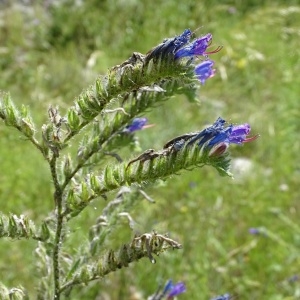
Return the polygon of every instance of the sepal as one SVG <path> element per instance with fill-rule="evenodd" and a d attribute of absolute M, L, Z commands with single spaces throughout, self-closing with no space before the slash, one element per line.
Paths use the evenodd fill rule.
<path fill-rule="evenodd" d="M 24 134 L 27 138 L 32 139 L 36 131 L 35 126 L 31 117 L 29 113 L 28 107 L 23 105 L 20 110 L 17 109 L 11 99 L 10 95 L 7 93 L 0 93 L 0 118 L 2 118 L 7 126 L 12 126 L 14 127 Z"/>
<path fill-rule="evenodd" d="M 165 251 L 172 249 L 181 249 L 181 244 L 165 235 L 154 232 L 152 233 L 146 233 L 139 236 L 135 236 L 133 240 L 127 244 L 123 244 L 118 250 L 110 250 L 108 251 L 98 259 L 92 262 L 85 264 L 78 268 L 76 272 L 74 272 L 70 279 L 64 282 L 61 287 L 61 292 L 71 288 L 76 285 L 102 278 L 108 274 L 122 268 L 127 267 L 131 263 L 139 260 L 144 257 L 148 258 L 152 264 L 156 262 L 154 255 L 158 256 Z"/>
<path fill-rule="evenodd" d="M 8 288 L 5 286 L 0 282 L 0 299 L 5 300 L 29 300 L 28 294 L 27 293 L 25 289 L 21 286 L 14 288 Z"/>
<path fill-rule="evenodd" d="M 15 239 L 25 238 L 29 239 L 30 238 L 36 240 L 42 241 L 46 241 L 50 236 L 50 231 L 47 224 L 43 222 L 41 229 L 37 229 L 33 221 L 27 218 L 27 216 L 23 215 L 18 216 L 13 214 L 7 216 L 3 214 L 0 214 L 0 237 L 7 237 Z"/>
<path fill-rule="evenodd" d="M 200 148 L 197 143 L 189 144 L 189 140 L 199 133 L 188 135 L 183 135 L 189 137 L 185 142 L 180 140 L 173 144 L 171 143 L 168 147 L 158 151 L 151 149 L 147 150 L 135 159 L 115 165 L 107 165 L 102 173 L 98 175 L 92 174 L 88 175 L 84 181 L 84 194 L 81 187 L 82 199 L 80 195 L 80 201 L 76 203 L 76 206 L 72 208 L 67 204 L 66 214 L 72 212 L 74 208 L 75 211 L 82 210 L 91 201 L 97 197 L 125 185 L 131 185 L 135 183 L 153 182 L 159 179 L 165 179 L 173 175 L 177 175 L 181 170 L 191 170 L 197 167 L 202 167 L 205 165 L 210 165 L 216 168 L 221 175 L 231 176 L 229 170 L 230 162 L 227 151 L 218 156 L 210 155 L 206 143 Z"/>

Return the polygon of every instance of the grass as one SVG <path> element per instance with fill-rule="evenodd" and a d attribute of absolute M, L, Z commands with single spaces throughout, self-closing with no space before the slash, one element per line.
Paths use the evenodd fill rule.
<path fill-rule="evenodd" d="M 213 122 L 219 115 L 235 123 L 249 122 L 254 133 L 260 133 L 260 139 L 244 147 L 231 148 L 232 159 L 244 158 L 250 161 L 252 170 L 243 174 L 235 173 L 235 180 L 218 176 L 216 171 L 207 167 L 182 174 L 147 191 L 157 202 L 153 205 L 145 201 L 140 203 L 133 212 L 138 224 L 137 231 L 168 231 L 184 245 L 183 251 L 161 255 L 155 266 L 145 260 L 115 273 L 87 288 L 78 288 L 72 299 L 94 299 L 100 295 L 108 294 L 113 299 L 129 299 L 135 290 L 143 292 L 145 297 L 155 291 L 160 281 L 171 278 L 175 281 L 184 280 L 188 291 L 180 299 L 205 299 L 228 292 L 242 299 L 292 300 L 300 297 L 300 281 L 287 279 L 299 273 L 299 256 L 300 238 L 299 221 L 300 121 L 299 105 L 300 85 L 300 51 L 298 46 L 300 31 L 300 7 L 296 0 L 283 5 L 280 1 L 214 1 L 138 1 L 91 1 L 78 7 L 71 0 L 57 6 L 44 7 L 33 5 L 25 7 L 13 5 L 1 8 L 0 29 L 0 90 L 10 91 L 15 103 L 29 105 L 35 120 L 41 125 L 47 118 L 46 110 L 50 104 L 60 106 L 63 110 L 70 105 L 75 97 L 92 82 L 98 73 L 104 73 L 106 69 L 125 60 L 134 51 L 145 53 L 165 38 L 182 32 L 184 28 L 198 29 L 197 34 L 213 32 L 215 45 L 224 45 L 223 51 L 213 56 L 219 73 L 201 88 L 198 104 L 189 103 L 185 98 L 173 98 L 163 106 L 146 115 L 157 126 L 138 133 L 142 149 L 159 148 L 171 137 L 202 128 L 205 124 Z M 41 220 L 53 206 L 51 202 L 51 182 L 44 162 L 18 134 L 2 125 L 0 129 L 2 146 L 0 150 L 1 171 L 1 210 L 5 213 L 27 214 L 34 219 Z M 27 241 L 1 240 L 0 265 L 1 281 L 10 287 L 22 284 L 34 295 L 34 256 L 35 243 Z M 72 230 L 77 233 L 70 246 L 75 252 L 82 237 L 87 239 L 86 232 L 88 227 L 100 213 L 105 203 L 101 199 L 92 204 L 72 225 Z M 127 241 L 132 234 L 123 221 L 123 226 L 116 228 L 115 239 Z M 253 236 L 247 232 L 250 227 L 263 227 L 267 234 Z"/>

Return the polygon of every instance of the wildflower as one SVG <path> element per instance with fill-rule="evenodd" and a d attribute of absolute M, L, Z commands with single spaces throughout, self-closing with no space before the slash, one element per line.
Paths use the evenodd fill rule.
<path fill-rule="evenodd" d="M 196 39 L 192 42 L 180 48 L 175 54 L 175 59 L 179 59 L 185 57 L 202 56 L 206 56 L 206 55 L 215 53 L 222 49 L 220 48 L 222 47 L 218 47 L 214 50 L 209 52 L 205 52 L 210 45 L 212 41 L 212 34 L 209 33 L 204 36 L 200 38 Z"/>
<path fill-rule="evenodd" d="M 206 60 L 202 62 L 195 67 L 195 72 L 196 76 L 203 85 L 207 79 L 213 77 L 215 74 L 215 69 L 212 69 L 213 65 L 214 65 L 214 61 L 210 60 Z"/>
<path fill-rule="evenodd" d="M 268 234 L 264 227 L 260 227 L 258 228 L 249 228 L 248 232 L 250 233 L 248 234 L 257 235 L 258 235 L 266 237 L 268 236 Z"/>
<path fill-rule="evenodd" d="M 222 142 L 229 145 L 230 144 L 241 144 L 255 140 L 258 136 L 257 135 L 253 137 L 249 138 L 247 138 L 247 136 L 250 132 L 251 128 L 249 124 L 245 123 L 245 124 L 234 126 L 232 124 L 218 132 L 214 138 L 209 142 L 208 146 L 212 146 L 220 142 Z"/>
<path fill-rule="evenodd" d="M 139 130 L 153 126 L 152 124 L 147 125 L 145 124 L 149 121 L 148 120 L 147 118 L 134 118 L 131 124 L 126 127 L 123 131 L 123 132 L 132 133 Z"/>
<path fill-rule="evenodd" d="M 261 233 L 259 229 L 257 228 L 249 228 L 248 232 L 253 235 L 259 235 Z"/>
<path fill-rule="evenodd" d="M 186 288 L 184 283 L 182 282 L 180 282 L 176 284 L 175 285 L 171 284 L 170 290 L 167 296 L 167 299 L 174 299 L 172 298 L 186 291 Z"/>
<path fill-rule="evenodd" d="M 231 124 L 227 127 L 224 126 L 226 122 L 223 118 L 218 118 L 215 123 L 192 137 L 187 144 L 188 145 L 195 144 L 193 143 L 197 142 L 199 147 L 203 147 L 205 145 L 210 151 L 209 156 L 215 156 L 223 154 L 229 146 L 231 144 L 241 144 L 255 140 L 258 136 L 258 135 L 248 138 L 247 137 L 251 130 L 250 125 L 246 123 L 244 124 L 235 126 Z"/>
<path fill-rule="evenodd" d="M 216 297 L 210 300 L 228 300 L 232 299 L 230 294 L 223 294 L 225 295 L 221 295 Z"/>
<path fill-rule="evenodd" d="M 148 300 L 160 300 L 165 299 L 170 300 L 174 298 L 176 296 L 186 291 L 186 288 L 184 283 L 182 282 L 180 282 L 174 285 L 172 281 L 173 280 L 168 280 L 164 287 L 162 291 L 160 293 L 160 287 L 158 290 L 155 294 L 149 297 L 148 296 Z"/>
<path fill-rule="evenodd" d="M 295 282 L 299 280 L 299 275 L 296 274 L 287 279 L 288 282 L 291 283 Z"/>

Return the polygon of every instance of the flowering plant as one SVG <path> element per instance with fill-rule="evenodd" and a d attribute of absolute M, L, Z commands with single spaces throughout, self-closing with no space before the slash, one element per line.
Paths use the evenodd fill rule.
<path fill-rule="evenodd" d="M 223 175 L 230 175 L 229 170 L 230 159 L 227 150 L 230 144 L 242 144 L 254 140 L 256 136 L 249 138 L 250 126 L 246 124 L 235 126 L 220 118 L 207 128 L 175 137 L 162 146 L 160 150 L 148 149 L 136 157 L 124 160 L 118 153 L 119 149 L 133 146 L 136 141 L 135 132 L 151 126 L 147 125 L 148 119 L 140 116 L 157 104 L 168 100 L 171 96 L 184 93 L 190 100 L 195 98 L 200 83 L 203 84 L 215 74 L 214 63 L 208 56 L 219 51 L 220 47 L 212 51 L 207 51 L 212 41 L 211 33 L 191 41 L 193 33 L 187 28 L 182 34 L 165 40 L 146 54 L 134 53 L 128 60 L 110 69 L 105 76 L 99 76 L 93 84 L 76 98 L 73 105 L 62 116 L 59 109 L 51 106 L 48 111 L 49 121 L 38 130 L 28 108 L 24 106 L 19 108 L 13 103 L 9 94 L 3 92 L 0 96 L 0 116 L 5 125 L 17 129 L 40 153 L 49 167 L 54 190 L 52 202 L 53 210 L 43 222 L 37 224 L 25 215 L 0 215 L 0 237 L 9 237 L 15 239 L 31 239 L 37 241 L 38 269 L 40 277 L 37 289 L 37 299 L 60 299 L 70 297 L 73 287 L 99 279 L 144 257 L 155 263 L 154 256 L 170 249 L 181 249 L 180 243 L 163 234 L 155 232 L 136 235 L 127 243 L 119 245 L 118 249 L 103 248 L 120 216 L 129 219 L 130 227 L 133 220 L 128 212 L 140 195 L 152 201 L 144 191 L 148 184 L 159 179 L 165 179 L 181 170 L 211 165 Z M 87 240 L 75 254 L 65 246 L 72 233 L 68 230 L 70 220 L 75 219 L 93 201 L 107 197 L 108 193 L 112 193 L 119 189 L 115 198 L 109 202 L 90 229 Z M 175 285 L 169 281 L 163 291 L 150 299 L 171 299 L 185 291 L 185 286 L 182 282 Z M 1 299 L 7 299 L 13 295 L 19 299 L 26 299 L 26 289 L 22 287 L 14 288 L 7 288 L 3 285 L 0 290 Z M 108 163 L 107 157 L 116 157 L 115 163 Z M 75 137 L 82 138 L 79 146 L 74 142 Z"/>

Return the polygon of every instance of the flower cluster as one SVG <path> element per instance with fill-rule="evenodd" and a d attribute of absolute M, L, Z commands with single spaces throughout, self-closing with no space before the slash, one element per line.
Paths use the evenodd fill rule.
<path fill-rule="evenodd" d="M 207 79 L 215 75 L 215 69 L 213 69 L 214 61 L 208 59 L 208 55 L 220 51 L 222 47 L 218 47 L 212 51 L 207 51 L 207 48 L 211 45 L 212 41 L 212 34 L 209 33 L 199 38 L 194 39 L 192 42 L 189 42 L 191 37 L 192 33 L 190 29 L 186 29 L 182 34 L 172 38 L 164 40 L 161 44 L 156 47 L 149 52 L 146 57 L 146 63 L 151 59 L 162 58 L 172 55 L 175 60 L 180 60 L 184 58 L 189 58 L 188 62 L 192 61 L 196 57 L 201 56 L 205 58 L 205 60 L 196 65 L 194 70 L 196 76 L 203 85 Z"/>
<path fill-rule="evenodd" d="M 189 57 L 193 59 L 195 57 L 199 56 L 203 56 L 207 59 L 197 65 L 195 67 L 195 72 L 196 76 L 203 85 L 207 79 L 212 77 L 215 73 L 215 69 L 213 69 L 214 61 L 206 58 L 210 54 L 216 53 L 221 50 L 221 47 L 217 47 L 215 50 L 207 52 L 207 48 L 211 45 L 212 41 L 212 34 L 208 33 L 208 34 L 196 39 L 190 43 L 185 45 L 175 52 L 175 59 L 181 59 L 185 57 Z"/>
<path fill-rule="evenodd" d="M 251 129 L 250 125 L 246 123 L 245 124 L 237 125 L 230 124 L 229 126 L 225 127 L 226 121 L 219 117 L 215 122 L 215 123 L 202 131 L 189 142 L 190 143 L 197 141 L 198 145 L 201 147 L 205 145 L 210 151 L 209 154 L 211 156 L 220 155 L 226 151 L 230 144 L 241 144 L 253 141 L 253 140 L 257 139 L 258 135 L 249 138 L 246 136 L 250 133 Z"/>
<path fill-rule="evenodd" d="M 212 124 L 212 125 L 198 132 L 183 135 L 175 138 L 167 143 L 164 147 L 165 148 L 173 147 L 177 151 L 181 150 L 185 145 L 190 146 L 196 144 L 201 148 L 209 152 L 209 156 L 218 156 L 222 154 L 226 151 L 230 144 L 241 144 L 255 140 L 259 136 L 247 137 L 251 130 L 250 124 L 244 123 L 246 124 L 236 125 L 230 124 L 226 127 L 226 121 L 220 117 Z"/>

